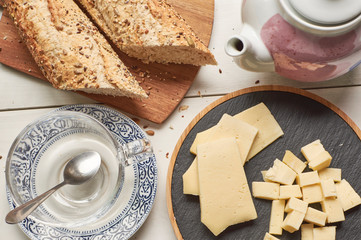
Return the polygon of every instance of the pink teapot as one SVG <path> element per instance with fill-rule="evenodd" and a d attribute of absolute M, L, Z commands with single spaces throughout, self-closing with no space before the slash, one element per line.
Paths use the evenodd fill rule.
<path fill-rule="evenodd" d="M 225 48 L 226 53 L 233 58 L 240 67 L 247 70 L 259 72 L 269 72 L 274 71 L 282 76 L 299 81 L 312 82 L 328 80 L 337 77 L 350 71 L 361 63 L 361 0 L 243 0 L 242 9 L 242 20 L 243 24 L 241 33 L 230 38 L 227 42 Z"/>

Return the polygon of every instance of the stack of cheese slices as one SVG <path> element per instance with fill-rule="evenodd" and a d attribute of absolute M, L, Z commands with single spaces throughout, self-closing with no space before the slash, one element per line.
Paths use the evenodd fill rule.
<path fill-rule="evenodd" d="M 225 113 L 218 124 L 211 128 L 203 132 L 198 133 L 194 141 L 190 150 L 196 157 L 192 164 L 183 176 L 183 190 L 184 194 L 188 194 L 199 195 L 200 199 L 201 215 L 201 220 L 210 230 L 214 235 L 218 235 L 229 226 L 235 224 L 252 220 L 257 218 L 257 214 L 254 205 L 243 166 L 245 162 L 249 160 L 259 152 L 278 138 L 283 135 L 283 131 L 267 107 L 261 103 L 231 117 Z"/>
<path fill-rule="evenodd" d="M 73 0 L 39 0 L 35 1 L 19 0 L 5 0 L 5 5 L 35 61 L 44 75 L 54 87 L 65 90 L 77 90 L 91 93 L 140 98 L 148 98 L 146 94 L 98 29 L 82 11 Z M 216 64 L 214 57 L 175 10 L 163 1 L 147 0 L 111 0 L 81 0 L 80 3 L 120 50 L 145 62 L 176 63 L 197 65 Z"/>

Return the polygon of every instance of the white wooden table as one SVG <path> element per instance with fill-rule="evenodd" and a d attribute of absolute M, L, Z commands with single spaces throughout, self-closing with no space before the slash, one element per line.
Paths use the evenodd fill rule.
<path fill-rule="evenodd" d="M 131 239 L 176 239 L 168 217 L 166 201 L 166 178 L 168 166 L 175 145 L 183 131 L 192 119 L 204 108 L 209 104 L 227 93 L 251 86 L 274 84 L 303 88 L 328 100 L 337 106 L 349 116 L 357 125 L 361 128 L 361 66 L 351 72 L 339 78 L 321 83 L 302 83 L 280 77 L 273 73 L 256 73 L 240 70 L 224 52 L 224 45 L 228 37 L 239 32 L 241 27 L 240 18 L 240 12 L 241 0 L 215 0 L 215 6 L 214 27 L 209 48 L 214 53 L 219 65 L 202 67 L 186 97 L 180 104 L 190 106 L 186 111 L 176 111 L 162 124 L 157 125 L 141 119 L 140 126 L 146 126 L 155 131 L 155 135 L 150 137 L 157 159 L 159 177 L 157 193 L 152 211 L 144 224 Z M 29 122 L 51 110 L 62 105 L 82 103 L 95 103 L 93 101 L 74 93 L 57 90 L 44 81 L 33 78 L 0 64 L 0 157 L 0 211 L 0 234 L 10 240 L 17 240 L 28 239 L 17 225 L 7 225 L 4 220 L 9 208 L 6 198 L 5 187 L 5 161 L 10 146 L 17 135 Z"/>

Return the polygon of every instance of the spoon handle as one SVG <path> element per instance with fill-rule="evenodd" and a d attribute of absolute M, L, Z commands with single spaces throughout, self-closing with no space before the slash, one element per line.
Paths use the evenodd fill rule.
<path fill-rule="evenodd" d="M 57 185 L 51 189 L 46 192 L 27 202 L 17 207 L 8 213 L 5 219 L 6 223 L 13 224 L 21 222 L 24 219 L 31 213 L 52 194 L 61 187 L 65 185 L 66 183 L 64 180 L 63 182 Z"/>

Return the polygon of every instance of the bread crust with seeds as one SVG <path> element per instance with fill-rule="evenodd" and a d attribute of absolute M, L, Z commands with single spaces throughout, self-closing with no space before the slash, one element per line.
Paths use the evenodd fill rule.
<path fill-rule="evenodd" d="M 216 60 L 209 50 L 196 35 L 192 29 L 181 16 L 177 13 L 173 7 L 168 4 L 163 0 L 77 0 L 91 16 L 97 24 L 108 36 L 117 47 L 128 55 L 139 59 L 146 63 L 151 62 L 189 64 L 200 66 L 209 64 L 213 65 L 217 64 Z"/>
<path fill-rule="evenodd" d="M 34 1 L 22 0 L 5 0 L 5 4 L 30 52 L 44 75 L 52 84 L 55 88 L 66 90 L 77 90 L 97 94 L 102 94 L 118 96 L 125 96 L 139 98 L 146 98 L 147 96 L 145 92 L 121 61 L 104 37 L 90 20 L 72 0 L 38 0 Z"/>

